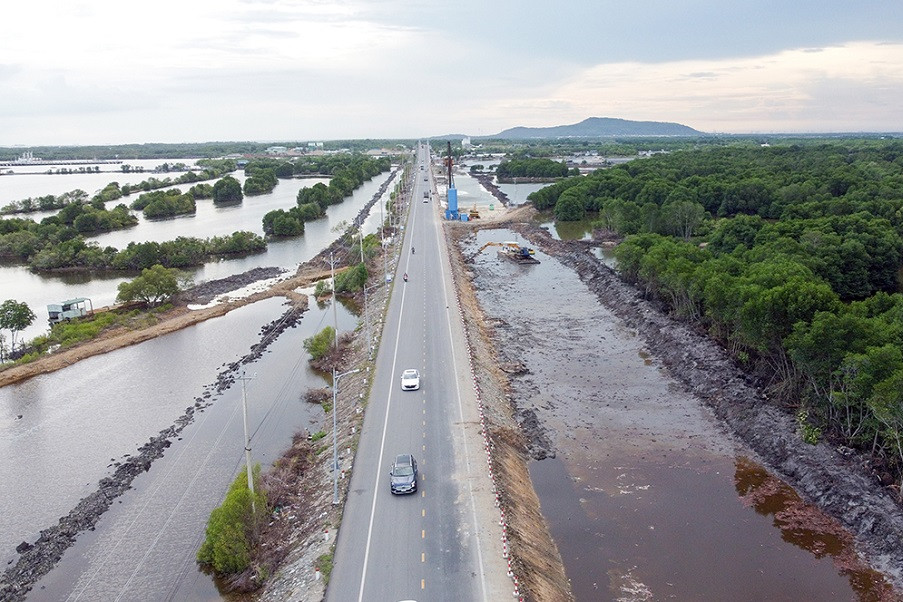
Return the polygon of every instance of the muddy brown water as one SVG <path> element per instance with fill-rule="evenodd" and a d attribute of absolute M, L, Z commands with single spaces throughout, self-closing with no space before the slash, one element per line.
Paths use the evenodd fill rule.
<path fill-rule="evenodd" d="M 577 600 L 886 600 L 891 596 L 883 578 L 858 560 L 849 537 L 819 511 L 803 503 L 791 488 L 774 477 L 713 417 L 706 407 L 663 369 L 650 348 L 596 300 L 574 273 L 540 252 L 540 265 L 522 266 L 503 259 L 490 247 L 475 258 L 472 268 L 481 306 L 494 322 L 503 361 L 524 363 L 529 372 L 512 380 L 514 398 L 520 408 L 534 410 L 556 457 L 531 463 L 531 475 Z M 480 231 L 464 250 L 467 255 L 486 242 L 519 239 L 508 230 Z"/>

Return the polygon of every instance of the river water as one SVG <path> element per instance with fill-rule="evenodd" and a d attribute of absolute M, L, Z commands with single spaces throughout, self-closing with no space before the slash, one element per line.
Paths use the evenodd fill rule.
<path fill-rule="evenodd" d="M 668 374 L 641 340 L 595 298 L 574 272 L 539 251 L 540 265 L 518 266 L 487 249 L 475 258 L 472 268 L 481 306 L 496 323 L 502 361 L 523 363 L 529 372 L 513 379 L 513 395 L 519 407 L 534 410 L 558 456 L 531 464 L 531 477 L 578 600 L 875 600 L 887 590 L 882 576 L 857 562 L 852 543 L 813 527 L 799 516 L 816 516 L 815 525 L 830 522 L 757 464 L 751 453 L 729 435 L 706 407 Z M 506 230 L 479 231 L 465 254 L 490 241 L 517 240 L 516 234 Z"/>
<path fill-rule="evenodd" d="M 40 530 L 52 526 L 140 446 L 169 426 L 200 398 L 214 403 L 198 414 L 149 471 L 135 478 L 130 489 L 104 514 L 94 531 L 82 533 L 54 570 L 40 581 L 28 597 L 35 600 L 166 599 L 220 599 L 211 578 L 195 569 L 194 559 L 210 510 L 218 504 L 243 463 L 241 387 L 234 385 L 219 393 L 214 386 L 218 375 L 260 341 L 262 328 L 285 312 L 282 299 L 267 299 L 178 332 L 86 360 L 59 371 L 0 389 L 0 480 L 0 558 L 8 562 L 18 557 L 14 549 L 21 541 L 34 542 Z M 321 408 L 301 401 L 305 390 L 330 384 L 308 367 L 303 341 L 334 321 L 331 308 L 312 304 L 296 327 L 285 330 L 263 355 L 247 367 L 250 428 L 254 460 L 266 466 L 289 444 L 293 431 L 319 428 L 325 417 Z M 267 210 L 293 207 L 297 191 L 322 179 L 281 180 L 272 194 L 246 198 L 240 206 L 221 208 L 200 200 L 197 216 L 159 222 L 142 220 L 136 228 L 96 237 L 103 245 L 125 246 L 130 240 L 168 240 L 184 234 L 203 237 L 245 229 L 261 233 L 261 217 Z M 271 243 L 266 253 L 211 263 L 192 271 L 196 282 L 237 274 L 258 266 L 293 268 L 317 254 L 337 237 L 337 225 L 352 221 L 390 175 L 384 172 L 365 184 L 341 204 L 328 207 L 326 218 L 308 223 L 303 237 Z M 122 275 L 81 273 L 36 276 L 23 266 L 0 266 L 0 297 L 26 301 L 39 317 L 25 338 L 45 330 L 43 304 L 77 296 L 90 296 L 96 307 L 112 302 Z M 94 193 L 81 176 L 33 175 L 0 177 L 0 188 L 6 201 L 81 188 Z M 363 224 L 365 234 L 377 231 L 381 206 L 389 197 L 386 191 Z M 355 329 L 356 315 L 339 306 L 339 331 Z M 35 189 L 9 191 L 4 187 L 22 177 Z M 103 173 L 98 176 L 97 188 L 123 175 Z M 72 182 L 55 189 L 57 182 Z"/>
<path fill-rule="evenodd" d="M 107 233 L 88 239 L 104 246 L 124 247 L 130 242 L 171 240 L 181 236 L 205 237 L 229 234 L 237 230 L 249 230 L 262 235 L 262 216 L 273 209 L 287 209 L 295 205 L 298 190 L 326 180 L 320 179 L 282 179 L 271 194 L 248 197 L 239 205 L 226 207 L 214 206 L 211 200 L 197 200 L 197 214 L 164 220 L 145 220 L 139 211 L 139 224 L 130 229 Z M 20 334 L 27 340 L 45 332 L 48 328 L 46 305 L 77 297 L 88 297 L 95 308 L 115 303 L 118 285 L 135 277 L 135 273 L 99 272 L 34 273 L 23 264 L 0 264 L 0 300 L 10 298 L 27 303 L 37 317 L 34 323 Z M 350 222 L 390 175 L 386 172 L 366 182 L 342 203 L 328 207 L 325 218 L 306 223 L 304 236 L 269 242 L 266 252 L 233 259 L 225 259 L 187 270 L 196 283 L 238 274 L 253 268 L 274 266 L 291 269 L 314 256 L 337 237 L 334 227 L 343 222 Z M 125 182 L 126 174 L 138 182 L 152 176 L 162 179 L 166 174 L 142 174 L 103 173 L 97 174 L 55 175 L 40 174 L 0 176 L 0 204 L 45 194 L 55 194 L 81 188 L 92 194 L 111 181 Z M 364 226 L 365 234 L 375 233 L 379 225 L 379 207 L 375 206 Z M 38 221 L 48 214 L 40 213 L 26 216 Z M 244 172 L 238 171 L 233 174 L 240 182 L 244 182 Z M 85 181 L 86 177 L 96 180 L 92 189 Z M 151 169 L 163 161 L 154 161 L 145 166 Z M 193 160 L 185 159 L 177 160 L 191 165 Z M 381 203 L 387 200 L 390 191 L 386 191 Z M 56 192 L 61 182 L 64 189 Z M 126 203 L 138 197 L 132 195 Z"/>
<path fill-rule="evenodd" d="M 96 488 L 97 480 L 111 471 L 110 463 L 136 451 L 137 446 L 168 425 L 199 397 L 206 396 L 223 365 L 237 360 L 259 341 L 259 328 L 283 314 L 283 299 L 268 299 L 181 331 L 102 356 L 87 359 L 67 369 L 0 390 L 0 407 L 15 406 L 23 418 L 4 421 L 2 449 L 16 467 L 4 464 L 4 482 L 22 484 L 3 491 L 2 553 L 8 557 L 18 540 L 32 541 L 38 529 L 51 525 L 81 497 Z M 244 461 L 240 381 L 224 391 L 210 395 L 211 405 L 198 415 L 173 444 L 102 517 L 94 531 L 82 534 L 53 571 L 40 581 L 28 598 L 34 600 L 102 600 L 219 599 L 210 577 L 196 570 L 194 560 L 210 511 L 219 504 Z M 287 329 L 258 360 L 246 365 L 249 428 L 253 459 L 266 468 L 289 444 L 292 433 L 302 429 L 318 430 L 325 417 L 322 409 L 301 399 L 307 389 L 329 385 L 324 378 L 309 368 L 303 341 L 334 321 L 331 307 L 312 304 L 296 328 Z M 339 305 L 338 324 L 340 332 L 354 329 L 358 318 Z"/>

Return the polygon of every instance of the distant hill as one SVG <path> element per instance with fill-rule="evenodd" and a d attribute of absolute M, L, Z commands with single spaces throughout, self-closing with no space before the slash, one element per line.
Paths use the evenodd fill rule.
<path fill-rule="evenodd" d="M 698 136 L 704 133 L 682 124 L 669 122 L 635 121 L 621 119 L 592 117 L 575 124 L 541 128 L 519 127 L 510 128 L 491 136 L 479 136 L 483 138 L 516 139 L 581 137 L 590 138 L 624 136 Z"/>

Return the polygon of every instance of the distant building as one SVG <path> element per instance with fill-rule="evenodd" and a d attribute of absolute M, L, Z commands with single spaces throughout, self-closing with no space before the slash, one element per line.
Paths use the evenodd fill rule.
<path fill-rule="evenodd" d="M 270 146 L 265 151 L 266 153 L 272 155 L 281 155 L 286 153 L 288 149 L 284 146 Z"/>
<path fill-rule="evenodd" d="M 39 157 L 34 157 L 32 151 L 27 151 L 22 153 L 22 155 L 16 159 L 15 163 L 22 163 L 26 164 L 31 163 L 40 162 L 43 160 Z"/>

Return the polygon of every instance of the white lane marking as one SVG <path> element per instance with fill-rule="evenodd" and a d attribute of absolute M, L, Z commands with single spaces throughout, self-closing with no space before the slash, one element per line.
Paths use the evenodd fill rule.
<path fill-rule="evenodd" d="M 363 601 L 365 583 L 374 522 L 378 488 L 381 476 L 381 470 L 387 433 L 387 428 L 392 396 L 392 387 L 396 370 L 400 336 L 406 291 L 406 287 L 402 285 L 401 302 L 398 325 L 396 333 L 396 341 L 393 353 L 391 376 L 388 381 L 388 389 L 386 411 L 381 439 L 377 470 L 373 490 L 373 499 L 368 528 L 358 601 Z M 404 265 L 409 265 L 410 256 Z"/>
<path fill-rule="evenodd" d="M 447 311 L 446 316 L 449 338 L 449 343 L 452 347 L 451 357 L 455 376 L 455 385 L 464 454 L 468 477 L 467 478 L 474 529 L 474 537 L 476 541 L 477 560 L 479 565 L 480 581 L 483 601 L 487 601 L 487 594 L 486 579 L 481 547 L 472 479 L 471 480 L 472 470 L 467 441 L 463 410 L 463 405 L 459 381 L 457 377 L 458 371 L 454 349 L 451 322 L 451 311 Z M 452 306 L 446 286 L 446 265 L 442 258 L 441 249 L 439 245 L 439 222 L 434 218 L 434 228 L 437 232 L 436 243 L 439 250 L 442 287 L 448 309 L 452 310 Z"/>

